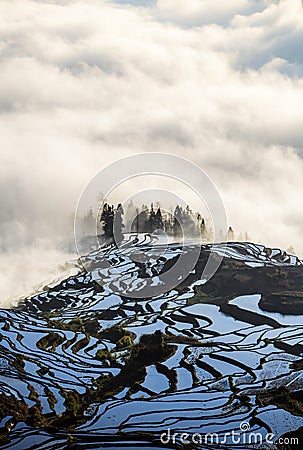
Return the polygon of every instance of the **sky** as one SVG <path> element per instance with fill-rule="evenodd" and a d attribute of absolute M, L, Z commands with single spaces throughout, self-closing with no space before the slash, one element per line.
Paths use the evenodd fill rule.
<path fill-rule="evenodd" d="M 229 222 L 237 232 L 247 230 L 252 241 L 285 249 L 292 245 L 299 256 L 303 257 L 302 225 L 303 221 L 302 195 L 303 187 L 303 55 L 303 8 L 300 0 L 269 1 L 257 0 L 159 0 L 155 1 L 49 0 L 1 0 L 0 5 L 0 264 L 0 305 L 7 305 L 37 284 L 61 272 L 64 261 L 74 257 L 72 245 L 62 247 L 62 241 L 71 240 L 74 214 L 81 193 L 90 179 L 111 162 L 133 154 L 149 152 L 164 152 L 184 157 L 201 167 L 214 182 L 224 202 Z"/>

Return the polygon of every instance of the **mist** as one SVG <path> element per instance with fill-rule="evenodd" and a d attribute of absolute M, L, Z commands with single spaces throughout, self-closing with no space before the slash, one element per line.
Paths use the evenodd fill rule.
<path fill-rule="evenodd" d="M 303 257 L 301 192 L 303 188 L 303 57 L 300 44 L 303 39 L 303 16 L 301 0 L 276 1 L 234 0 L 226 3 L 211 0 L 167 1 L 144 2 L 74 1 L 3 0 L 0 4 L 0 128 L 1 138 L 0 161 L 0 226 L 1 306 L 9 306 L 42 282 L 65 272 L 63 262 L 76 257 L 73 241 L 73 217 L 81 192 L 96 173 L 111 162 L 127 155 L 145 152 L 164 152 L 182 156 L 196 163 L 211 177 L 223 199 L 229 222 L 237 233 L 247 230 L 252 241 L 286 249 L 292 244 L 299 256 Z"/>

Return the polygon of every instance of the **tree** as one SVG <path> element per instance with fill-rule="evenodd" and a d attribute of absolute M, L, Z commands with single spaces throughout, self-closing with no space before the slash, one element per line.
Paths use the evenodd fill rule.
<path fill-rule="evenodd" d="M 96 223 L 93 212 L 92 208 L 91 206 L 87 214 L 84 218 L 84 234 L 87 235 L 93 235 L 96 231 L 95 226 L 96 228 Z"/>
<path fill-rule="evenodd" d="M 132 230 L 134 220 L 135 221 L 138 214 L 137 207 L 136 209 L 134 205 L 131 199 L 127 206 L 124 220 L 125 226 L 125 231 L 127 232 L 131 232 Z"/>
<path fill-rule="evenodd" d="M 105 238 L 113 240 L 114 238 L 115 243 L 119 243 L 123 238 L 123 230 L 124 226 L 122 216 L 124 213 L 123 208 L 120 202 L 115 210 L 113 205 L 109 206 L 106 202 L 103 207 L 100 220 L 101 222 L 101 227 L 103 231 L 103 234 Z"/>
<path fill-rule="evenodd" d="M 147 205 L 142 204 L 141 211 L 139 211 L 139 208 L 136 208 L 136 212 L 131 224 L 131 232 L 136 233 L 148 233 L 149 231 L 149 220 L 148 209 Z"/>
<path fill-rule="evenodd" d="M 154 223 L 155 228 L 153 229 L 163 229 L 163 222 L 162 215 L 160 207 L 158 207 L 155 217 L 155 225 Z"/>
<path fill-rule="evenodd" d="M 113 230 L 114 212 L 114 208 L 106 203 L 105 203 L 103 207 L 100 220 L 102 224 L 102 229 L 106 238 L 112 238 L 113 236 Z"/>
<path fill-rule="evenodd" d="M 183 227 L 186 234 L 191 237 L 197 235 L 196 230 L 196 225 L 194 220 L 194 216 L 192 211 L 188 205 L 187 205 L 182 217 Z"/>
<path fill-rule="evenodd" d="M 228 229 L 227 236 L 227 240 L 230 241 L 234 241 L 235 239 L 234 231 L 233 230 L 231 226 Z"/>
<path fill-rule="evenodd" d="M 177 205 L 174 212 L 173 229 L 174 235 L 175 237 L 180 236 L 183 234 L 182 228 L 183 218 L 183 214 L 182 207 L 181 207 L 178 205 Z"/>
<path fill-rule="evenodd" d="M 208 235 L 206 226 L 204 218 L 202 218 L 201 225 L 200 227 L 202 240 L 205 241 L 208 239 Z"/>
<path fill-rule="evenodd" d="M 294 248 L 291 244 L 290 246 L 286 251 L 288 254 L 295 255 L 296 253 Z"/>
<path fill-rule="evenodd" d="M 119 203 L 115 212 L 114 223 L 114 237 L 115 243 L 118 243 L 122 241 L 123 239 L 123 230 L 124 226 L 122 216 L 124 213 L 124 211 L 121 203 Z"/>
<path fill-rule="evenodd" d="M 139 232 L 146 233 L 147 233 L 150 231 L 149 226 L 149 211 L 148 206 L 143 204 L 141 210 L 139 217 Z"/>
<path fill-rule="evenodd" d="M 171 235 L 173 234 L 173 217 L 172 213 L 168 212 L 163 222 L 163 229 L 165 230 L 166 234 Z M 163 221 L 163 218 L 162 219 Z"/>
<path fill-rule="evenodd" d="M 155 227 L 156 219 L 156 215 L 153 208 L 153 203 L 151 203 L 151 207 L 149 215 L 148 224 L 148 230 L 151 234 L 156 228 Z"/>
<path fill-rule="evenodd" d="M 139 212 L 139 208 L 136 208 L 135 210 L 136 212 L 135 217 L 132 221 L 131 226 L 131 232 L 136 232 L 138 234 L 140 229 L 139 226 L 139 218 L 140 214 Z"/>

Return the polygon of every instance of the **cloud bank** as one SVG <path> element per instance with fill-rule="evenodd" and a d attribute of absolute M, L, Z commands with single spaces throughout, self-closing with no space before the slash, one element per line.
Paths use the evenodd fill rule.
<path fill-rule="evenodd" d="M 303 58 L 300 44 L 303 39 L 303 12 L 300 0 L 286 0 L 279 2 L 248 0 L 232 0 L 226 3 L 215 0 L 162 0 L 146 2 L 70 1 L 3 0 L 0 5 L 0 127 L 1 142 L 0 159 L 0 237 L 1 293 L 0 304 L 26 287 L 43 280 L 50 271 L 42 268 L 39 260 L 52 263 L 57 256 L 60 263 L 69 255 L 66 248 L 62 249 L 62 239 L 69 240 L 72 235 L 72 217 L 82 190 L 96 172 L 112 161 L 131 154 L 152 151 L 167 152 L 186 157 L 196 163 L 209 174 L 220 192 L 226 206 L 229 222 L 239 232 L 247 229 L 252 240 L 284 248 L 292 244 L 299 255 L 303 257 L 301 192 L 303 188 Z"/>

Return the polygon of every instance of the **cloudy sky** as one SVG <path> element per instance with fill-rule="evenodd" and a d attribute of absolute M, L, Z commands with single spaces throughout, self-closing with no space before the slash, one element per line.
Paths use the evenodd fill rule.
<path fill-rule="evenodd" d="M 73 216 L 79 196 L 90 178 L 109 163 L 124 156 L 144 152 L 165 152 L 186 157 L 200 166 L 212 179 L 222 196 L 230 223 L 239 232 L 247 229 L 253 241 L 284 248 L 293 245 L 298 255 L 303 256 L 302 226 L 303 222 L 302 194 L 303 190 L 303 8 L 300 0 L 269 1 L 259 0 L 160 0 L 156 1 L 48 0 L 2 0 L 0 4 L 0 184 L 0 269 L 1 301 L 25 291 L 52 274 L 55 267 L 70 256 L 57 245 L 64 234 L 71 231 Z"/>

